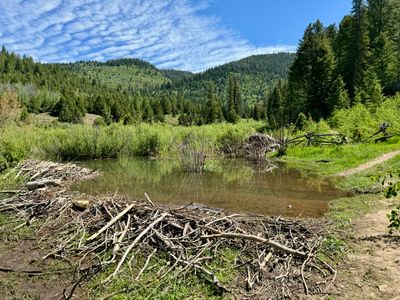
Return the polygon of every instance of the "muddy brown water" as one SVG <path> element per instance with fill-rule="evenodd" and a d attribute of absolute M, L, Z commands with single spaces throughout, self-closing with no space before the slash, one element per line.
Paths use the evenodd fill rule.
<path fill-rule="evenodd" d="M 144 199 L 144 193 L 148 193 L 153 202 L 171 205 L 185 205 L 192 202 L 210 207 L 221 208 L 234 213 L 254 213 L 258 214 L 313 217 L 320 217 L 327 211 L 330 200 L 351 195 L 336 188 L 328 179 L 319 177 L 280 165 L 270 172 L 266 172 L 264 168 L 256 168 L 247 162 L 239 160 L 208 160 L 205 173 L 199 174 L 187 173 L 182 170 L 179 160 L 160 160 L 137 158 L 122 158 L 113 160 L 100 160 L 81 162 L 84 166 L 101 171 L 103 175 L 97 178 L 79 183 L 74 188 L 79 191 L 92 195 L 117 192 L 130 197 Z"/>

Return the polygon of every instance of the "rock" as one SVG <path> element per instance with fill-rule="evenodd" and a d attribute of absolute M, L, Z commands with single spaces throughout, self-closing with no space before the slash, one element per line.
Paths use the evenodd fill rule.
<path fill-rule="evenodd" d="M 90 201 L 88 200 L 74 200 L 73 203 L 74 208 L 78 209 L 79 210 L 85 210 L 90 207 Z"/>
<path fill-rule="evenodd" d="M 380 285 L 378 288 L 381 293 L 387 293 L 388 291 L 388 286 L 386 285 Z"/>

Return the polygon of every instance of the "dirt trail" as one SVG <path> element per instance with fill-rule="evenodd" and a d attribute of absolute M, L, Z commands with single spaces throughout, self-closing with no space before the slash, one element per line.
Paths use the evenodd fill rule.
<path fill-rule="evenodd" d="M 364 171 L 382 163 L 388 160 L 393 158 L 398 155 L 400 155 L 400 150 L 398 150 L 388 153 L 387 153 L 377 158 L 359 166 L 355 168 L 347 170 L 337 174 L 336 176 L 344 177 L 348 176 Z"/>
<path fill-rule="evenodd" d="M 353 243 L 352 250 L 348 255 L 344 264 L 340 269 L 343 276 L 339 276 L 340 296 L 334 299 L 400 299 L 400 279 L 399 275 L 400 267 L 400 258 L 399 254 L 400 238 L 400 234 L 388 235 L 388 221 L 386 214 L 390 211 L 389 202 L 387 199 L 381 204 L 385 209 L 373 212 L 356 221 L 355 226 L 356 230 Z"/>

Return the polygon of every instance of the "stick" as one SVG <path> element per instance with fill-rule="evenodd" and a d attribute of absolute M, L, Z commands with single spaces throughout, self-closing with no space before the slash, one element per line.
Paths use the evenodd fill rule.
<path fill-rule="evenodd" d="M 218 279 L 218 277 L 213 273 L 215 272 L 210 271 L 202 266 L 194 262 L 193 267 L 196 269 L 201 271 L 205 274 L 211 277 L 214 284 L 219 288 L 227 292 L 229 291 L 222 285 Z M 189 266 L 193 263 L 178 258 L 172 254 L 170 255 L 178 262 L 182 263 L 187 266 Z"/>
<path fill-rule="evenodd" d="M 115 217 L 98 231 L 98 232 L 94 234 L 87 239 L 87 241 L 91 241 L 95 239 L 102 233 L 110 227 L 117 221 L 132 209 L 135 205 L 134 203 L 128 206 L 128 207 Z"/>
<path fill-rule="evenodd" d="M 153 251 L 148 257 L 143 267 L 138 274 L 135 279 L 136 281 L 139 280 L 140 277 L 143 273 L 147 267 L 149 263 L 152 256 L 156 253 L 157 249 L 154 249 Z"/>
<path fill-rule="evenodd" d="M 157 224 L 165 218 L 168 214 L 169 213 L 164 213 L 157 219 L 149 225 L 146 229 L 141 232 L 126 250 L 118 264 L 115 270 L 105 281 L 106 282 L 107 282 L 111 279 L 116 276 L 129 253 L 145 234 L 149 231 Z"/>
<path fill-rule="evenodd" d="M 0 272 L 20 273 L 35 274 L 42 274 L 43 272 L 44 271 L 36 270 L 18 270 L 10 268 L 2 267 L 0 265 Z"/>
<path fill-rule="evenodd" d="M 151 205 L 151 206 L 155 207 L 155 205 L 150 198 L 147 193 L 144 193 L 145 196 L 147 200 Z"/>
<path fill-rule="evenodd" d="M 17 194 L 21 192 L 20 190 L 0 190 L 0 194 Z"/>
<path fill-rule="evenodd" d="M 218 234 L 201 236 L 202 239 L 229 238 L 227 239 L 244 239 L 251 240 L 266 244 L 274 248 L 284 252 L 287 253 L 297 256 L 301 257 L 305 257 L 308 255 L 307 254 L 301 251 L 289 248 L 274 241 L 262 238 L 258 236 L 241 234 L 233 233 L 220 233 Z"/>
<path fill-rule="evenodd" d="M 260 269 L 263 271 L 265 271 L 266 266 L 268 262 L 272 257 L 272 253 L 270 252 L 269 252 L 264 259 L 260 264 Z"/>
<path fill-rule="evenodd" d="M 120 247 L 120 245 L 122 241 L 126 234 L 130 224 L 131 217 L 132 216 L 128 215 L 128 219 L 124 230 L 119 238 L 120 239 L 118 239 L 113 251 L 114 254 L 119 251 Z"/>

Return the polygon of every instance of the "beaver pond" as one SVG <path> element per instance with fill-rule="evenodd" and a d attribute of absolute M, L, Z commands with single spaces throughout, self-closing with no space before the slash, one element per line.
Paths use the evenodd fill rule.
<path fill-rule="evenodd" d="M 208 160 L 206 164 L 206 171 L 202 173 L 188 173 L 183 170 L 179 160 L 168 160 L 137 158 L 119 158 L 121 159 L 99 160 L 82 162 L 81 165 L 103 172 L 102 176 L 75 185 L 74 189 L 91 195 L 110 193 L 116 193 L 135 198 L 144 198 L 144 193 L 148 194 L 153 202 L 177 206 L 195 203 L 210 207 L 221 208 L 234 213 L 243 212 L 270 215 L 320 217 L 327 211 L 329 201 L 338 198 L 350 195 L 334 187 L 333 183 L 326 178 L 320 177 L 281 165 L 271 171 L 266 171 L 267 167 L 253 165 L 245 161 L 228 159 Z"/>

